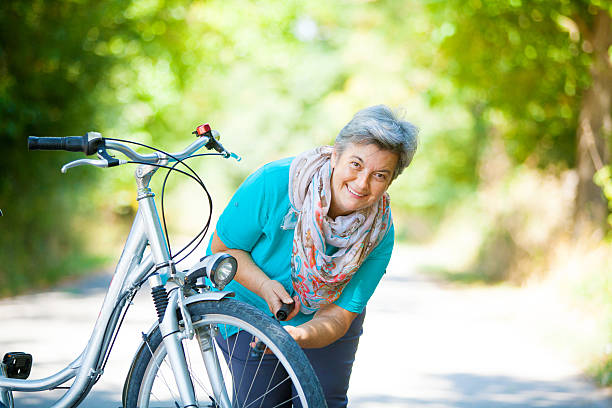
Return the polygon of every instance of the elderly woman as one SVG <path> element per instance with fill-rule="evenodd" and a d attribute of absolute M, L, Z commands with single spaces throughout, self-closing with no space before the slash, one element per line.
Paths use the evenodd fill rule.
<path fill-rule="evenodd" d="M 284 327 L 304 350 L 321 382 L 329 407 L 346 407 L 349 379 L 365 315 L 365 306 L 386 270 L 394 244 L 394 232 L 387 190 L 393 180 L 410 164 L 417 147 L 417 130 L 412 124 L 399 120 L 389 108 L 379 105 L 360 110 L 337 136 L 334 146 L 319 147 L 292 158 L 283 159 L 265 165 L 248 177 L 239 188 L 220 217 L 210 247 L 213 252 L 226 252 L 235 256 L 239 264 L 235 280 L 227 289 L 236 292 L 236 297 L 272 314 L 276 313 L 283 303 L 295 303 Z M 279 395 L 277 401 L 287 401 L 287 396 Z M 292 393 L 279 387 L 276 393 Z M 271 396 L 266 396 L 266 403 L 271 404 Z"/>

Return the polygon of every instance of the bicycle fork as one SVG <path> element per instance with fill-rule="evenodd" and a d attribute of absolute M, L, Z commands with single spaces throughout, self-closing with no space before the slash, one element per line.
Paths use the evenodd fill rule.
<path fill-rule="evenodd" d="M 177 314 L 176 312 L 178 307 L 179 290 L 172 291 L 169 297 L 158 275 L 154 275 L 149 279 L 152 289 L 152 293 L 159 320 L 159 327 L 170 364 L 171 368 L 173 372 L 183 407 L 198 407 L 193 385 L 189 372 L 184 350 L 182 344 L 182 340 L 186 335 L 179 330 Z"/>
<path fill-rule="evenodd" d="M 210 381 L 216 403 L 223 408 L 230 408 L 231 404 L 225 385 L 222 373 L 214 343 L 213 337 L 214 329 L 210 326 L 208 326 L 196 331 L 196 335 L 198 340 L 199 346 L 202 356 Z"/>
<path fill-rule="evenodd" d="M 226 389 L 222 371 L 219 361 L 219 356 L 214 345 L 215 329 L 209 325 L 193 330 L 191 317 L 183 300 L 181 289 L 171 291 L 167 299 L 167 305 L 163 311 L 163 316 L 160 320 L 159 327 L 167 354 L 176 382 L 183 407 L 198 407 L 198 405 L 185 354 L 182 344 L 182 339 L 196 336 L 213 393 L 216 405 L 222 408 L 232 408 L 231 401 Z M 218 300 L 219 296 L 212 296 L 208 294 L 193 297 L 205 300 Z M 179 309 L 183 318 L 184 330 L 180 330 L 177 313 Z M 162 304 L 159 300 L 160 294 L 155 298 L 156 308 Z M 224 296 L 225 293 L 214 294 Z"/>

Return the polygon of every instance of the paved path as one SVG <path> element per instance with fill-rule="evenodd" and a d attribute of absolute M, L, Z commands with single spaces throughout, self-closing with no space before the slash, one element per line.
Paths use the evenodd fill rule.
<path fill-rule="evenodd" d="M 350 406 L 355 408 L 402 407 L 433 408 L 466 408 L 581 407 L 612 408 L 612 398 L 586 381 L 558 343 L 552 345 L 540 320 L 547 310 L 540 312 L 538 298 L 513 289 L 454 289 L 434 282 L 415 272 L 410 266 L 415 264 L 417 253 L 405 248 L 397 251 L 387 274 L 371 301 L 351 383 Z M 0 301 L 0 351 L 27 351 L 34 355 L 32 378 L 40 378 L 53 373 L 78 355 L 86 343 L 111 277 L 101 276 L 48 292 Z M 145 331 L 154 319 L 149 294 L 144 293 L 136 298 L 117 341 L 104 375 L 81 407 L 119 407 L 123 382 L 141 331 Z M 33 394 L 19 394 L 17 407 L 47 407 L 61 396 L 62 390 Z"/>

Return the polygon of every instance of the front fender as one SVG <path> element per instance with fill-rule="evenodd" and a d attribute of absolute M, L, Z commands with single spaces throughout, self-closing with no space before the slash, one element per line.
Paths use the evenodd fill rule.
<path fill-rule="evenodd" d="M 131 377 L 132 376 L 135 364 L 142 352 L 149 352 L 146 343 L 154 332 L 159 327 L 159 323 L 157 320 L 149 329 L 146 334 L 142 332 L 142 339 L 138 347 L 131 364 L 124 384 L 122 395 L 123 407 L 125 405 L 127 394 L 127 386 Z M 190 296 L 185 299 L 185 305 L 187 305 L 203 301 L 218 301 L 226 297 L 233 297 L 235 293 L 227 291 L 208 291 L 206 292 Z M 178 311 L 178 305 L 174 312 Z"/>
<path fill-rule="evenodd" d="M 234 292 L 228 291 L 208 291 L 206 292 L 190 296 L 185 299 L 185 303 L 186 305 L 197 302 L 202 301 L 218 301 L 226 297 L 234 297 Z"/>

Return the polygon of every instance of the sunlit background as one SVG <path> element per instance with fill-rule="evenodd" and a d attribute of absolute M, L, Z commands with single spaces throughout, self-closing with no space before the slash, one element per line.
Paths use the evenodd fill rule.
<path fill-rule="evenodd" d="M 173 152 L 191 143 L 195 127 L 207 121 L 222 134 L 221 143 L 244 158 L 240 163 L 216 158 L 195 158 L 191 163 L 200 174 L 214 198 L 214 219 L 245 176 L 266 162 L 333 141 L 340 128 L 361 108 L 382 103 L 397 109 L 420 129 L 420 147 L 413 163 L 390 188 L 397 238 L 405 244 L 427 248 L 436 258 L 421 269 L 437 278 L 459 285 L 549 285 L 572 306 L 593 316 L 598 326 L 586 353 L 585 370 L 603 385 L 612 385 L 612 245 L 610 237 L 612 94 L 610 1 L 338 1 L 204 1 L 36 0 L 0 3 L 0 210 L 0 295 L 7 296 L 49 286 L 65 278 L 106 268 L 117 258 L 137 206 L 131 166 L 103 170 L 80 167 L 60 175 L 60 166 L 79 157 L 78 153 L 26 152 L 26 136 L 81 135 L 94 129 L 106 136 L 133 140 Z M 178 248 L 200 230 L 209 208 L 197 185 L 180 176 L 171 176 L 166 187 L 165 207 L 172 241 Z M 159 197 L 162 176 L 154 184 Z"/>

